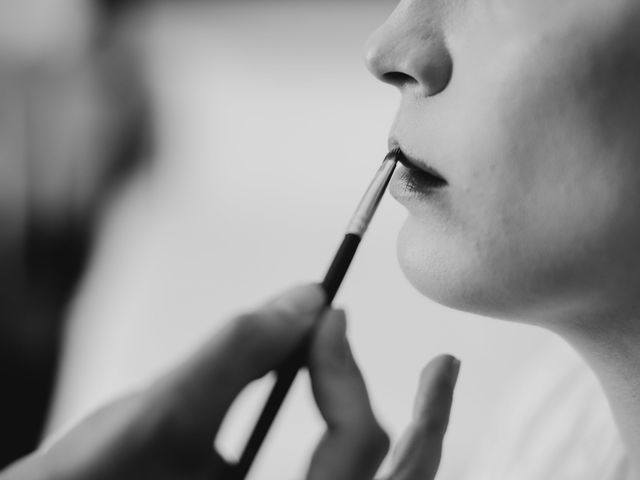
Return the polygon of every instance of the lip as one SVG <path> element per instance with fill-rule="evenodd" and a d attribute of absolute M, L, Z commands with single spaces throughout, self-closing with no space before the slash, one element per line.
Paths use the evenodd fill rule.
<path fill-rule="evenodd" d="M 412 169 L 420 170 L 428 174 L 441 179 L 447 184 L 446 178 L 437 170 L 426 162 L 415 157 L 410 154 L 407 151 L 399 141 L 392 137 L 389 140 L 388 145 L 389 151 L 396 149 L 400 150 L 399 162 L 407 168 Z"/>
<path fill-rule="evenodd" d="M 400 150 L 398 158 L 399 164 L 393 177 L 390 186 L 390 193 L 403 204 L 403 200 L 416 199 L 433 199 L 434 196 L 441 193 L 448 186 L 448 182 L 437 170 L 423 162 L 406 154 L 398 143 L 390 142 L 390 145 Z"/>

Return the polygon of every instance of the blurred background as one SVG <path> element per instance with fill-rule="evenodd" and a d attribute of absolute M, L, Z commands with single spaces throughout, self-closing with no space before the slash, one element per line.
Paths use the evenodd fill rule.
<path fill-rule="evenodd" d="M 364 68 L 362 46 L 366 38 L 396 6 L 394 1 L 261 0 L 245 1 L 158 1 L 3 0 L 0 18 L 0 206 L 6 228 L 2 236 L 2 373 L 14 382 L 2 411 L 6 442 L 21 434 L 23 450 L 36 443 L 42 424 L 53 437 L 103 402 L 142 386 L 199 345 L 230 317 L 295 283 L 321 280 L 353 209 L 386 151 L 386 137 L 399 97 L 392 87 L 378 83 Z M 395 259 L 395 238 L 406 213 L 389 197 L 383 203 L 335 303 L 348 309 L 350 337 L 380 419 L 395 441 L 408 421 L 420 370 L 432 356 L 448 351 L 463 361 L 440 479 L 459 479 L 496 415 L 500 400 L 535 353 L 559 341 L 540 330 L 451 311 L 422 298 L 403 277 Z M 298 381 L 254 469 L 253 478 L 300 478 L 322 429 L 305 377 Z M 229 457 L 237 453 L 269 385 L 259 383 L 240 398 L 226 422 L 219 446 Z"/>

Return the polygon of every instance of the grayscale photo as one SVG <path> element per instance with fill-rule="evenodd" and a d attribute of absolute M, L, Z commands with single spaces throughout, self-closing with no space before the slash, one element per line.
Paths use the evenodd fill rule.
<path fill-rule="evenodd" d="M 0 5 L 0 480 L 640 480 L 640 0 L 1 0 Z"/>

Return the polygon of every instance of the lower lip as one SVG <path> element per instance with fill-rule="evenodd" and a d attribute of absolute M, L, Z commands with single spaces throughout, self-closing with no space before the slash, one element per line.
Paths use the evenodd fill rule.
<path fill-rule="evenodd" d="M 391 194 L 400 202 L 412 200 L 432 201 L 443 193 L 447 185 L 447 183 L 433 177 L 426 173 L 419 170 L 410 169 L 402 165 L 398 165 L 389 187 Z"/>

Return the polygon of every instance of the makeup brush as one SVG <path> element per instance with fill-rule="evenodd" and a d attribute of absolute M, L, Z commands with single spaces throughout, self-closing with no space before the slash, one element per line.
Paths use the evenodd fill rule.
<path fill-rule="evenodd" d="M 362 238 L 365 233 L 382 198 L 393 173 L 401 150 L 397 148 L 388 153 L 385 158 L 361 200 L 349 223 L 343 240 L 321 284 L 326 296 L 327 307 L 331 304 L 345 276 Z M 309 348 L 309 337 L 282 366 L 277 372 L 276 382 L 264 406 L 260 416 L 243 451 L 237 464 L 232 467 L 232 480 L 244 480 L 267 434 L 269 429 L 279 410 L 299 370 L 304 366 Z"/>

